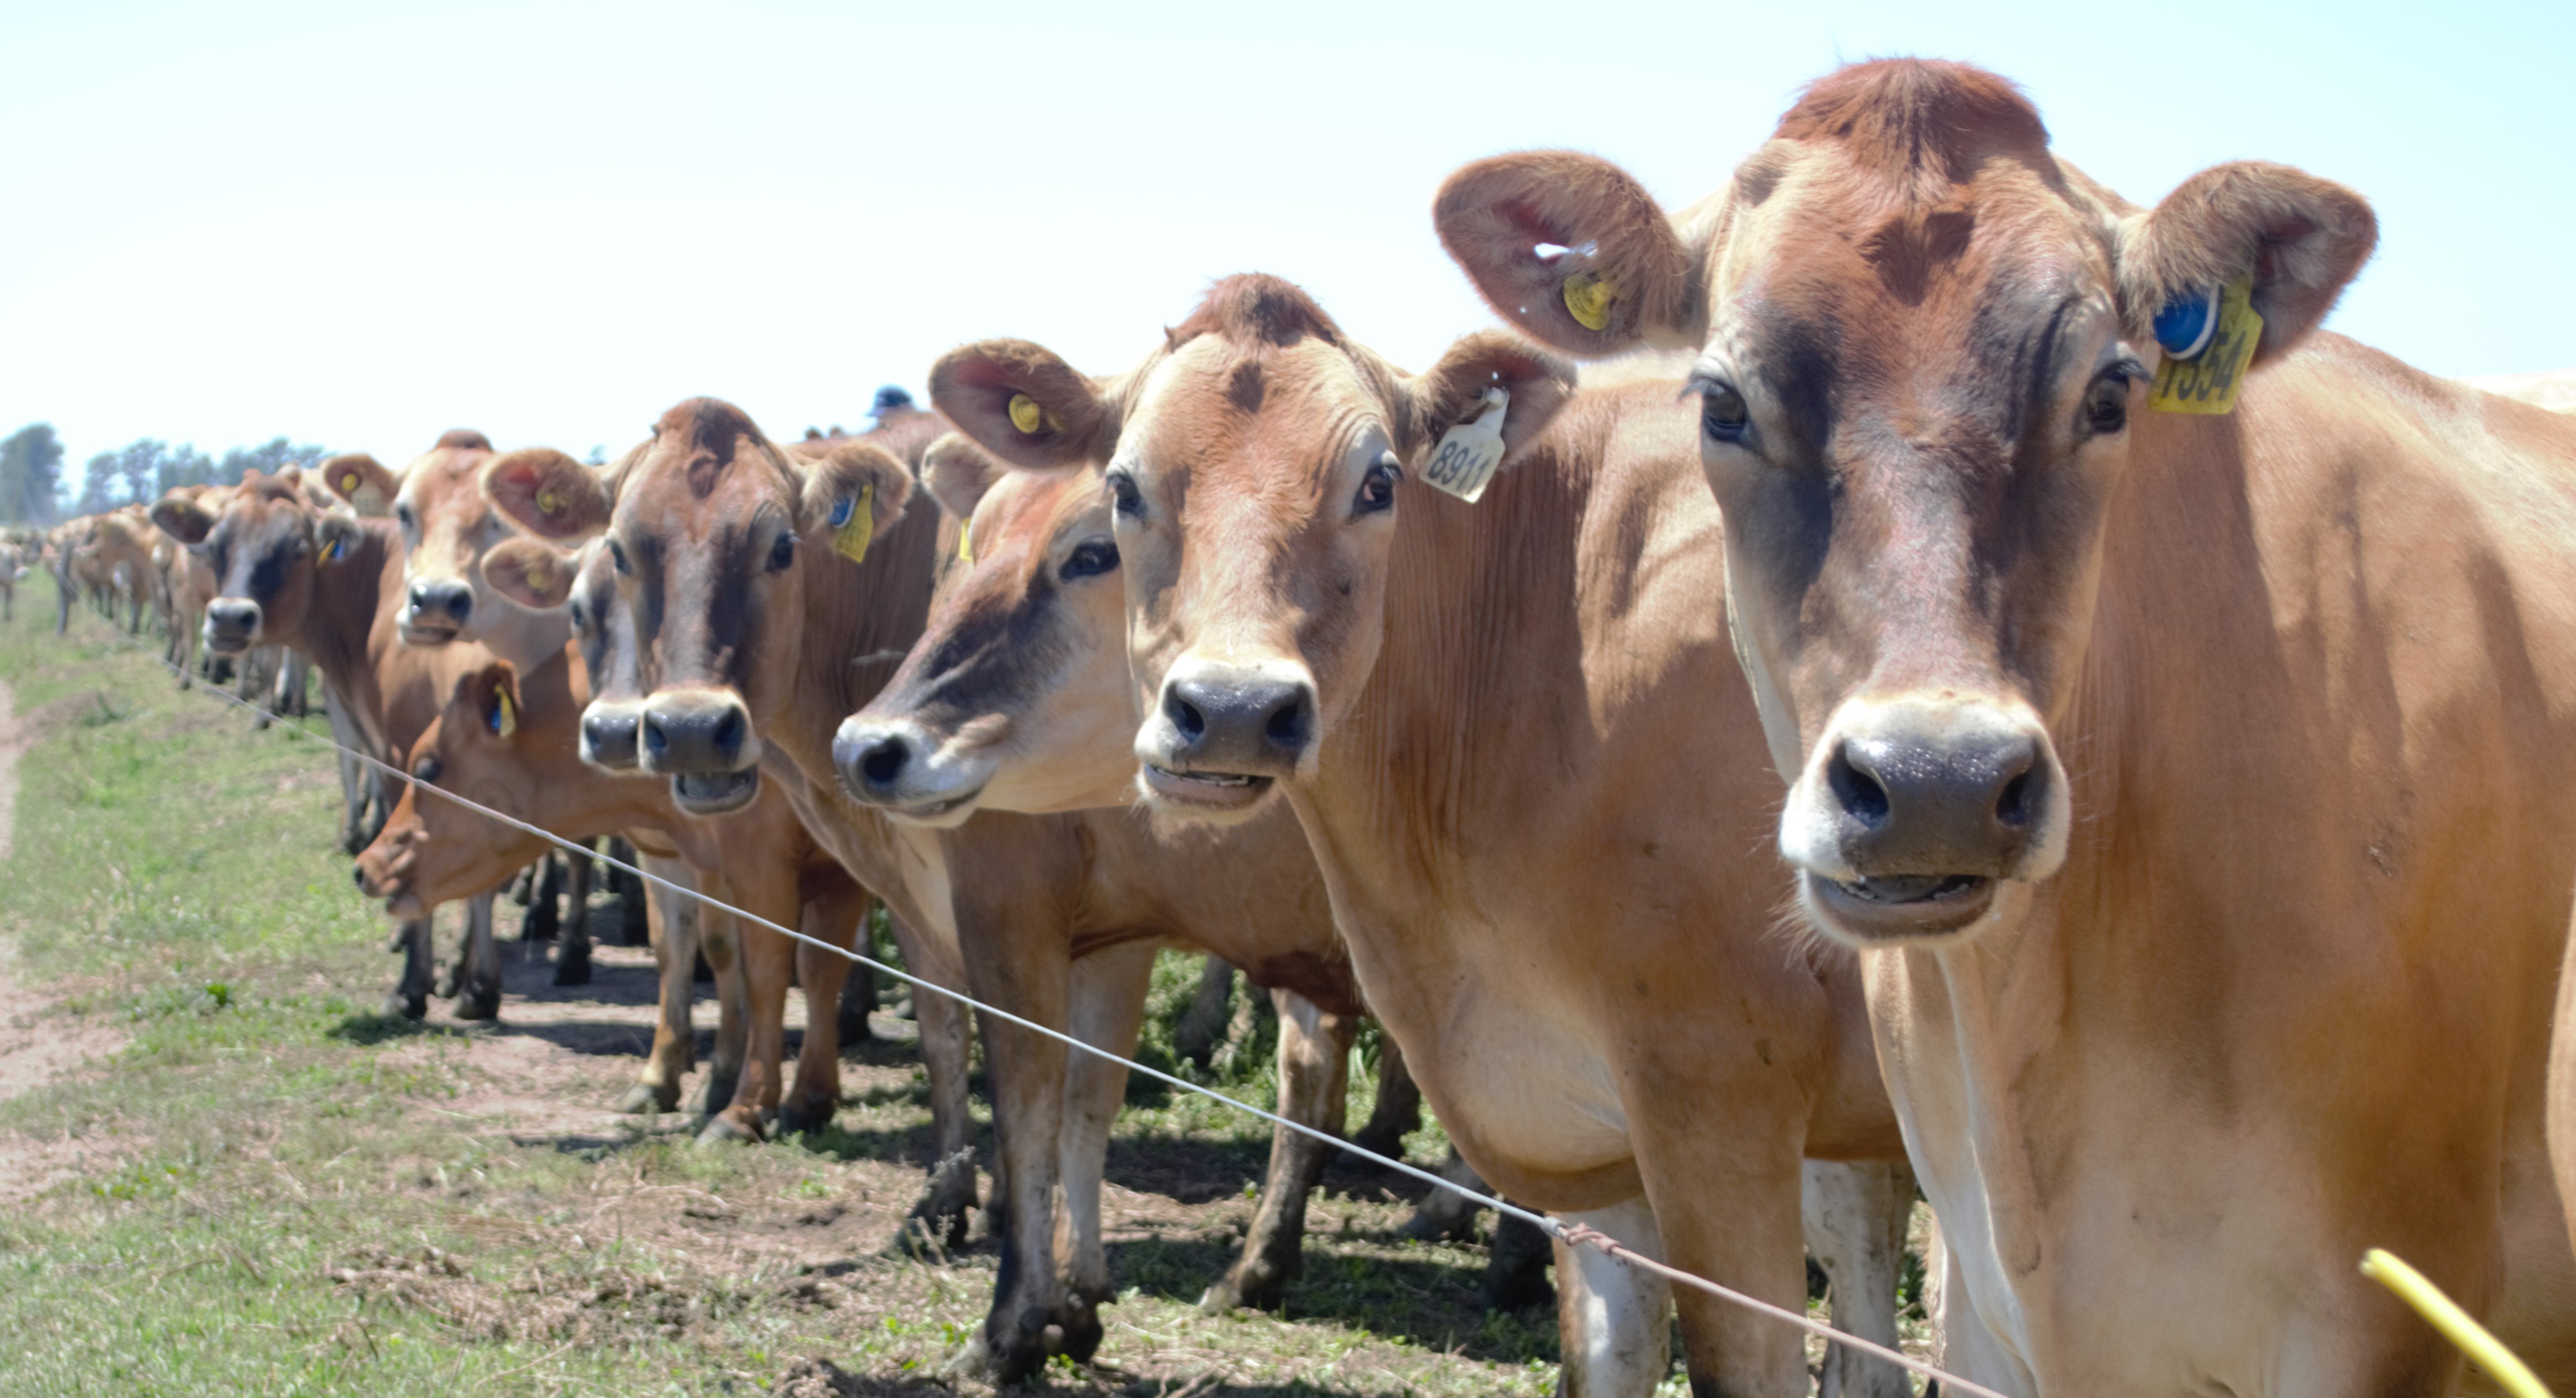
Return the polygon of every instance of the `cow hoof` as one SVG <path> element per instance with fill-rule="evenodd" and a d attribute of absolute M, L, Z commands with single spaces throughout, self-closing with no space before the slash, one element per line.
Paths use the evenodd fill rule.
<path fill-rule="evenodd" d="M 1274 1310 L 1281 1304 L 1289 1277 L 1287 1271 L 1260 1258 L 1247 1256 L 1239 1261 L 1221 1280 L 1209 1287 L 1199 1303 L 1202 1313 L 1220 1316 L 1238 1307 L 1258 1310 Z"/>
<path fill-rule="evenodd" d="M 557 963 L 552 982 L 557 986 L 578 986 L 590 984 L 592 978 L 592 967 L 590 957 L 586 954 L 562 957 Z"/>
<path fill-rule="evenodd" d="M 757 1127 L 744 1125 L 723 1113 L 718 1113 L 710 1118 L 695 1139 L 696 1144 L 703 1146 L 716 1145 L 738 1141 L 757 1142 L 762 1139 Z"/>
<path fill-rule="evenodd" d="M 1005 1343 L 994 1342 L 989 1321 L 943 1365 L 943 1373 L 951 1378 L 976 1380 L 999 1388 L 1017 1384 L 1041 1372 L 1051 1352 L 1049 1337 L 1061 1335 L 1055 1326 L 1018 1327 L 1018 1333 Z"/>
<path fill-rule="evenodd" d="M 610 1110 L 618 1114 L 647 1115 L 672 1111 L 677 1108 L 680 1094 L 676 1086 L 665 1088 L 640 1082 L 631 1086 Z"/>
<path fill-rule="evenodd" d="M 459 993 L 461 977 L 461 966 L 451 963 L 438 968 L 432 987 L 432 993 L 443 999 L 455 998 Z"/>
<path fill-rule="evenodd" d="M 499 1016 L 501 997 L 499 989 L 476 987 L 464 993 L 460 998 L 454 1013 L 458 1019 L 472 1021 L 495 1021 Z"/>
<path fill-rule="evenodd" d="M 837 1103 L 829 1102 L 814 1106 L 804 1106 L 791 1102 L 782 1106 L 777 1119 L 778 1132 L 782 1135 L 828 1130 L 834 1118 Z"/>
<path fill-rule="evenodd" d="M 1104 1339 L 1104 1327 L 1098 1316 L 1095 1302 L 1086 1300 L 1078 1302 L 1058 1325 L 1049 1329 L 1061 1334 L 1062 1340 L 1058 1352 L 1078 1363 L 1088 1364 Z"/>
<path fill-rule="evenodd" d="M 427 1011 L 427 1000 L 425 996 L 410 995 L 397 991 L 389 993 L 382 1004 L 380 1012 L 387 1017 L 397 1017 L 416 1021 L 425 1018 Z"/>

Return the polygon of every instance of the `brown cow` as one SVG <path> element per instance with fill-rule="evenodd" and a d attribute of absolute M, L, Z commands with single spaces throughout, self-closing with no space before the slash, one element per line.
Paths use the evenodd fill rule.
<path fill-rule="evenodd" d="M 1696 348 L 1697 449 L 1727 518 L 1723 598 L 1788 798 L 1772 837 L 1795 871 L 1804 920 L 1863 950 L 1879 1053 L 1966 1294 L 1949 1361 L 1984 1382 L 2023 1393 L 2443 1394 L 2461 1373 L 2452 1347 L 2355 1271 L 2366 1247 L 2389 1247 L 2463 1301 L 2562 1391 L 2576 1384 L 2576 1267 L 2542 1145 L 2542 1071 L 2576 852 L 2576 422 L 2437 380 L 2316 327 L 2373 247 L 2374 215 L 2353 192 L 2278 164 L 2226 163 L 2190 177 L 2152 209 L 2132 205 L 2054 155 L 2035 108 L 2003 79 L 1962 65 L 1893 60 L 1845 68 L 1813 85 L 1720 192 L 1672 219 L 1622 170 L 1581 154 L 1515 155 L 1466 167 L 1438 197 L 1441 236 L 1499 312 L 1548 343 L 1593 354 L 1645 341 Z M 1706 693 L 1705 713 L 1740 713 L 1738 695 Z"/>
<path fill-rule="evenodd" d="M 1249 840 L 1186 842 L 1180 860 L 1135 821 L 1116 815 L 1046 818 L 986 816 L 952 833 L 899 827 L 839 788 L 830 753 L 835 727 L 874 692 L 870 661 L 901 654 L 921 628 L 935 553 L 936 511 L 903 511 L 911 483 L 902 462 L 869 446 L 842 446 L 817 463 L 793 463 L 732 406 L 701 399 L 675 408 L 607 481 L 568 468 L 514 479 L 498 467 L 486 479 L 512 517 L 541 533 L 574 538 L 604 527 L 656 686 L 637 718 L 649 768 L 669 774 L 682 809 L 724 806 L 776 783 L 790 792 L 807 824 L 870 886 L 943 945 L 935 974 L 962 975 L 983 998 L 1121 1053 L 1133 1049 L 1152 952 L 1172 937 L 1207 944 L 1198 929 L 1325 928 L 1324 942 L 1260 931 L 1269 949 L 1254 974 L 1302 992 L 1311 1008 L 1282 1017 L 1282 1110 L 1337 1127 L 1357 1003 L 1321 907 L 1263 877 L 1279 865 Z M 991 1024 L 985 1035 L 1001 1135 L 1006 1261 L 994 1308 L 962 1363 L 1016 1378 L 1056 1351 L 1087 1357 L 1101 1336 L 1095 1308 L 1109 1293 L 1097 1204 L 1108 1129 L 1123 1095 L 1124 1068 Z M 1297 1137 L 1275 1142 L 1265 1206 L 1242 1260 L 1212 1298 L 1266 1299 L 1294 1272 L 1304 1197 L 1325 1152 Z M 1057 1266 L 1053 1189 L 1063 1182 L 1068 1254 Z M 1228 875 L 1210 879 L 1188 856 L 1223 858 Z"/>
<path fill-rule="evenodd" d="M 1706 592 L 1718 577 L 1719 519 L 1689 459 L 1690 420 L 1664 383 L 1569 396 L 1572 370 L 1497 333 L 1464 339 L 1426 376 L 1408 377 L 1349 340 L 1304 292 L 1272 277 L 1229 278 L 1134 372 L 1095 382 L 1036 345 L 1001 340 L 954 351 L 933 370 L 934 404 L 987 448 L 1027 467 L 1104 466 L 1123 561 L 1131 663 L 1144 724 L 1132 741 L 1147 802 L 1188 822 L 1246 820 L 1283 790 L 1309 839 L 1364 986 L 1463 1155 L 1501 1190 L 1782 1306 L 1802 1302 L 1801 1159 L 1893 1161 L 1901 1146 L 1870 1050 L 1856 966 L 1848 955 L 1778 938 L 1771 929 L 1787 883 L 1760 847 L 1768 796 L 1753 706 L 1707 707 L 1741 681 Z M 1803 1392 L 1806 1374 L 1797 1333 L 1693 1290 L 1679 1294 L 1596 1253 L 1558 1251 L 1568 1392 L 1643 1394 L 1668 1367 L 1668 1307 L 1678 1299 L 1693 1385 L 1734 1394 Z M 1520 461 L 1474 506 L 1407 484 L 1448 427 L 1478 414 L 1487 384 L 1509 390 L 1497 452 Z"/>
<path fill-rule="evenodd" d="M 400 540 L 382 523 L 322 513 L 304 496 L 293 468 L 277 477 L 251 472 L 218 514 L 191 500 L 165 498 L 152 508 L 153 521 L 184 544 L 202 545 L 221 586 L 205 610 L 205 645 L 217 656 L 239 657 L 257 645 L 282 645 L 303 653 L 317 668 L 348 718 L 351 745 L 397 764 L 450 696 L 454 678 L 491 658 L 477 646 L 450 653 L 403 648 L 394 631 L 399 604 Z M 500 966 L 492 936 L 490 896 L 469 899 L 465 947 L 455 969 L 460 1018 L 491 1018 L 499 1012 Z M 428 918 L 405 921 L 398 934 L 406 969 L 385 1003 L 385 1013 L 417 1018 L 424 1014 L 432 976 Z M 392 806 L 391 782 L 376 784 L 386 810 Z"/>

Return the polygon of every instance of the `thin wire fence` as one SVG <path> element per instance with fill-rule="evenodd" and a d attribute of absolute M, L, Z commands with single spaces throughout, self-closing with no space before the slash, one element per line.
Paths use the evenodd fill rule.
<path fill-rule="evenodd" d="M 1209 1099 L 1534 1226 L 1566 1246 L 1592 1249 L 1627 1265 L 1794 1326 L 1825 1341 L 1879 1358 L 1939 1384 L 1943 1393 L 1998 1398 L 2007 1396 L 1892 1349 L 1648 1257 L 1588 1226 L 1571 1225 L 1455 1183 L 1433 1171 L 1359 1147 L 1335 1135 L 1109 1051 L 864 954 L 786 927 L 635 865 L 595 852 L 589 846 L 413 777 L 409 772 L 298 724 L 212 684 L 194 688 L 301 735 L 309 736 L 386 776 L 556 846 L 613 867 L 743 922 L 837 955 L 1001 1021 L 1127 1068 L 1165 1085 Z M 184 679 L 187 672 L 109 623 L 110 634 Z"/>

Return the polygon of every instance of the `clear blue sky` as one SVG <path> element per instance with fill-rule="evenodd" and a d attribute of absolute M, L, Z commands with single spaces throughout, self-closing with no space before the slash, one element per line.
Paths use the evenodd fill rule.
<path fill-rule="evenodd" d="M 72 459 L 148 434 L 214 450 L 283 433 L 400 462 L 449 426 L 480 426 L 501 444 L 623 449 L 670 403 L 697 393 L 733 398 L 777 435 L 859 418 L 880 382 L 914 385 L 941 349 L 995 333 L 1045 340 L 1088 369 L 1123 368 L 1218 275 L 1257 268 L 1302 281 L 1357 336 L 1411 367 L 1491 318 L 1435 243 L 1426 210 L 1437 181 L 1466 159 L 1532 145 L 1581 147 L 1623 162 L 1672 207 L 1711 191 L 1805 82 L 1842 60 L 1904 52 L 1981 61 L 2026 85 L 2067 156 L 2141 203 L 2203 165 L 2241 156 L 2288 161 L 2359 188 L 2380 211 L 2383 244 L 2332 324 L 2441 374 L 2483 374 L 2576 366 L 2576 2 L 2476 6 L 2067 3 L 1288 5 L 185 5 L 14 1 L 0 10 L 0 430 L 52 420 Z"/>

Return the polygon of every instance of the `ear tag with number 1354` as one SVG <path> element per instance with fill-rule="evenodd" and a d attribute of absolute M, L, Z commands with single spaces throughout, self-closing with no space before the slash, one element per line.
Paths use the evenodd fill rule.
<path fill-rule="evenodd" d="M 1423 470 L 1424 481 L 1471 504 L 1480 498 L 1504 456 L 1502 430 L 1510 399 L 1509 391 L 1497 385 L 1483 389 L 1483 410 L 1475 417 L 1450 429 L 1443 437 Z"/>

